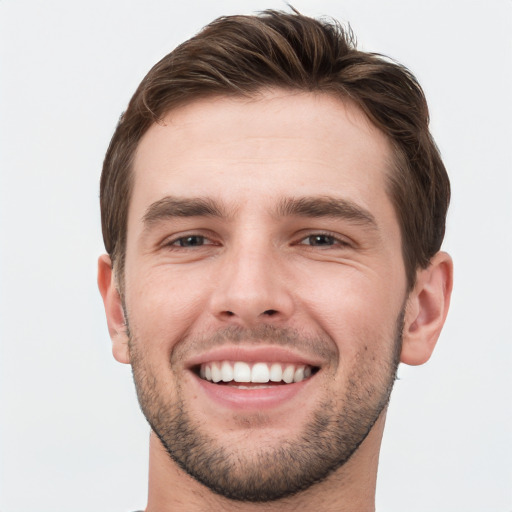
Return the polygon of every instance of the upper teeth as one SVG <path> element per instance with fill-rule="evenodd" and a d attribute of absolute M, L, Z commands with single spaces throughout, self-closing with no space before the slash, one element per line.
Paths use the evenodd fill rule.
<path fill-rule="evenodd" d="M 215 362 L 203 363 L 200 367 L 200 374 L 201 378 L 215 382 L 229 382 L 233 381 L 243 383 L 251 382 L 256 383 L 279 382 L 283 381 L 286 383 L 299 382 L 307 378 L 311 375 L 311 367 L 307 365 L 295 364 L 273 363 L 259 362 L 251 364 L 244 362 L 219 361 Z"/>

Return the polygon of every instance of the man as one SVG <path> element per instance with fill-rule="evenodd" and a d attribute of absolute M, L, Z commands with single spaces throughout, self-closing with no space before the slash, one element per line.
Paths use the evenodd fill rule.
<path fill-rule="evenodd" d="M 261 15 L 219 18 L 159 62 L 143 80 L 122 117 L 106 154 L 101 183 L 102 226 L 107 253 L 99 259 L 98 279 L 117 361 L 131 364 L 140 405 L 151 427 L 148 511 L 275 510 L 374 511 L 375 481 L 387 406 L 399 362 L 415 365 L 428 361 L 446 317 L 452 285 L 452 261 L 440 248 L 449 198 L 449 180 L 428 128 L 428 111 L 421 88 L 406 69 L 382 57 L 356 50 L 350 34 L 336 24 L 299 15 L 267 11 Z"/>

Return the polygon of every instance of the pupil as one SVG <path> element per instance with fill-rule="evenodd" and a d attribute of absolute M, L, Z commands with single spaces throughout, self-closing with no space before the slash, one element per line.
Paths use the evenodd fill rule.
<path fill-rule="evenodd" d="M 333 243 L 333 240 L 331 236 L 325 235 L 315 235 L 311 237 L 310 242 L 313 245 L 329 245 Z"/>
<path fill-rule="evenodd" d="M 180 246 L 185 247 L 202 245 L 203 239 L 203 237 L 197 236 L 188 236 L 190 237 L 186 237 L 181 240 L 180 241 Z"/>

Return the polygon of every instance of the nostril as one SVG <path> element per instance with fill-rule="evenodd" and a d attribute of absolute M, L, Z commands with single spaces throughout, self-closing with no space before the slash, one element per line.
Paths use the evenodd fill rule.
<path fill-rule="evenodd" d="M 267 310 L 262 313 L 268 316 L 272 316 L 277 313 L 277 311 L 272 309 L 268 310 Z"/>

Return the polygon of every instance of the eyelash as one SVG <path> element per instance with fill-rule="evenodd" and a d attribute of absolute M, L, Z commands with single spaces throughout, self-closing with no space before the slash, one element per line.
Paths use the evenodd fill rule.
<path fill-rule="evenodd" d="M 333 243 L 327 244 L 323 244 L 315 245 L 311 243 L 307 244 L 301 244 L 306 245 L 312 247 L 332 247 L 334 246 L 349 247 L 350 243 L 343 239 L 338 236 L 328 232 L 315 232 L 303 237 L 299 241 L 299 243 L 312 238 L 318 238 L 323 237 L 329 239 Z"/>
<path fill-rule="evenodd" d="M 177 249 L 185 249 L 197 247 L 202 247 L 205 245 L 218 245 L 214 243 L 205 244 L 204 241 L 211 241 L 206 235 L 192 234 L 194 233 L 182 236 L 164 242 L 163 245 L 165 247 Z M 178 243 L 188 239 L 201 239 L 203 243 L 197 244 L 187 245 L 185 246 Z"/>

